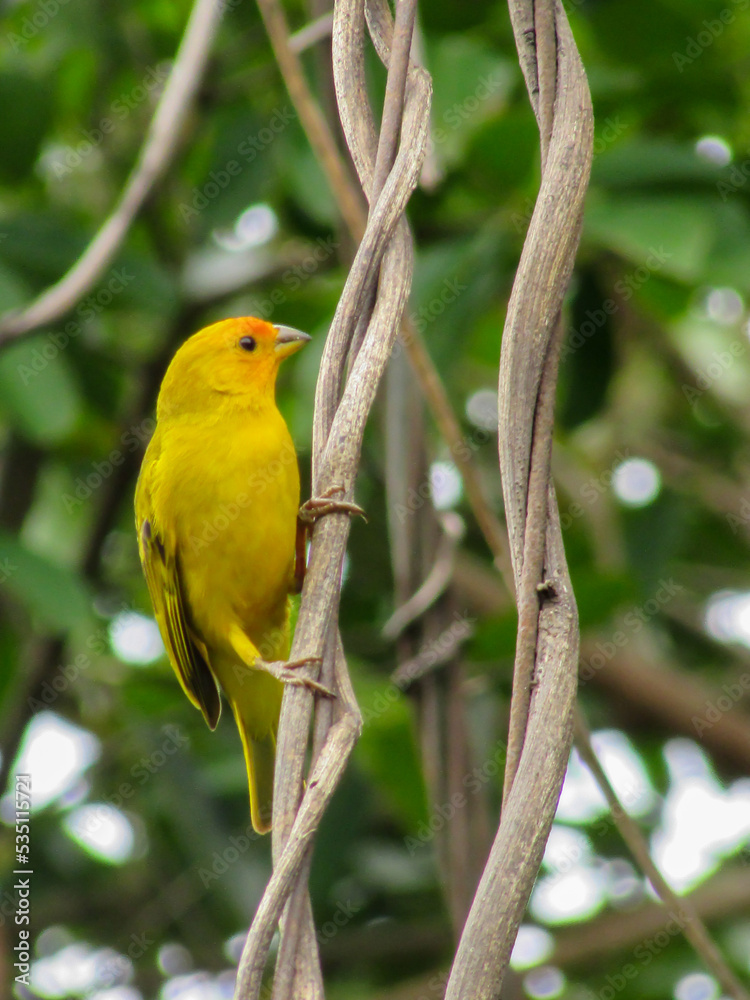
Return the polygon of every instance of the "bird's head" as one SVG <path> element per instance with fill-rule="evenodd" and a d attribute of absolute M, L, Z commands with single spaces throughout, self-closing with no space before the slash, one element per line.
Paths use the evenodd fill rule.
<path fill-rule="evenodd" d="M 159 418 L 204 410 L 209 411 L 217 406 L 220 397 L 234 397 L 234 401 L 260 407 L 273 402 L 276 377 L 281 361 L 295 353 L 311 339 L 307 334 L 285 326 L 278 326 L 254 317 L 242 317 L 224 320 L 208 326 L 192 336 L 178 349 L 166 372 L 160 393 L 157 414 Z"/>

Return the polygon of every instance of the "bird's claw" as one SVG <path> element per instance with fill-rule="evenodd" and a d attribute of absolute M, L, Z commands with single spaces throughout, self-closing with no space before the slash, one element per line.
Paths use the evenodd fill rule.
<path fill-rule="evenodd" d="M 290 670 L 294 670 L 304 666 L 310 665 L 319 666 L 322 664 L 322 658 L 315 656 L 306 656 L 308 657 L 303 657 L 296 660 L 284 662 L 284 667 Z"/>
<path fill-rule="evenodd" d="M 290 671 L 288 676 L 284 676 L 280 677 L 283 683 L 293 686 L 303 687 L 307 689 L 311 692 L 320 696 L 333 699 L 336 698 L 336 694 L 329 688 L 309 678 L 299 677 Z"/>
<path fill-rule="evenodd" d="M 360 516 L 367 522 L 367 518 L 363 508 L 354 503 L 337 499 L 335 495 L 343 492 L 343 488 L 334 486 L 325 491 L 321 496 L 312 497 L 302 504 L 299 510 L 299 518 L 303 523 L 313 525 L 318 519 L 331 513 L 344 513 L 350 516 Z"/>
<path fill-rule="evenodd" d="M 283 683 L 299 687 L 304 687 L 313 693 L 323 697 L 336 698 L 335 693 L 325 686 L 310 678 L 298 676 L 295 672 L 300 667 L 311 665 L 319 665 L 322 661 L 320 657 L 311 656 L 288 662 L 271 662 L 263 661 L 261 668 L 266 670 Z"/>

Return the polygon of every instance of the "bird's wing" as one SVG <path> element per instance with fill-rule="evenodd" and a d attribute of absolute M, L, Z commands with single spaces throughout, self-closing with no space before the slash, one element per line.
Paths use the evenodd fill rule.
<path fill-rule="evenodd" d="M 177 550 L 169 552 L 153 522 L 147 516 L 138 523 L 139 550 L 149 591 L 162 637 L 173 667 L 188 698 L 203 714 L 212 731 L 218 722 L 221 706 L 217 683 L 204 655 L 192 637 L 188 622 L 184 589 L 181 579 Z"/>

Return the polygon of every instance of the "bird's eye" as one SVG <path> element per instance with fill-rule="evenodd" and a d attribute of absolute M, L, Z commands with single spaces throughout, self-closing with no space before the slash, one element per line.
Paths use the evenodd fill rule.
<path fill-rule="evenodd" d="M 251 336 L 243 336 L 239 341 L 239 346 L 244 350 L 250 352 L 254 351 L 257 345 L 255 339 Z"/>

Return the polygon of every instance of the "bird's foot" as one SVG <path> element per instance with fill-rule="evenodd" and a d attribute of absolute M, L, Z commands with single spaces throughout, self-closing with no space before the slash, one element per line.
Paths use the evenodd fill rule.
<path fill-rule="evenodd" d="M 320 657 L 306 657 L 293 661 L 270 661 L 260 660 L 256 661 L 256 667 L 269 673 L 283 683 L 293 686 L 305 687 L 310 691 L 323 697 L 336 698 L 335 693 L 325 686 L 310 678 L 298 676 L 295 672 L 298 668 L 309 665 L 318 665 L 322 662 Z"/>
<path fill-rule="evenodd" d="M 299 510 L 299 518 L 304 524 L 313 525 L 319 518 L 332 513 L 345 513 L 351 516 L 361 516 L 366 522 L 367 518 L 364 510 L 357 504 L 337 499 L 336 495 L 345 492 L 341 486 L 334 486 L 326 490 L 320 496 L 312 497 L 302 504 Z"/>

